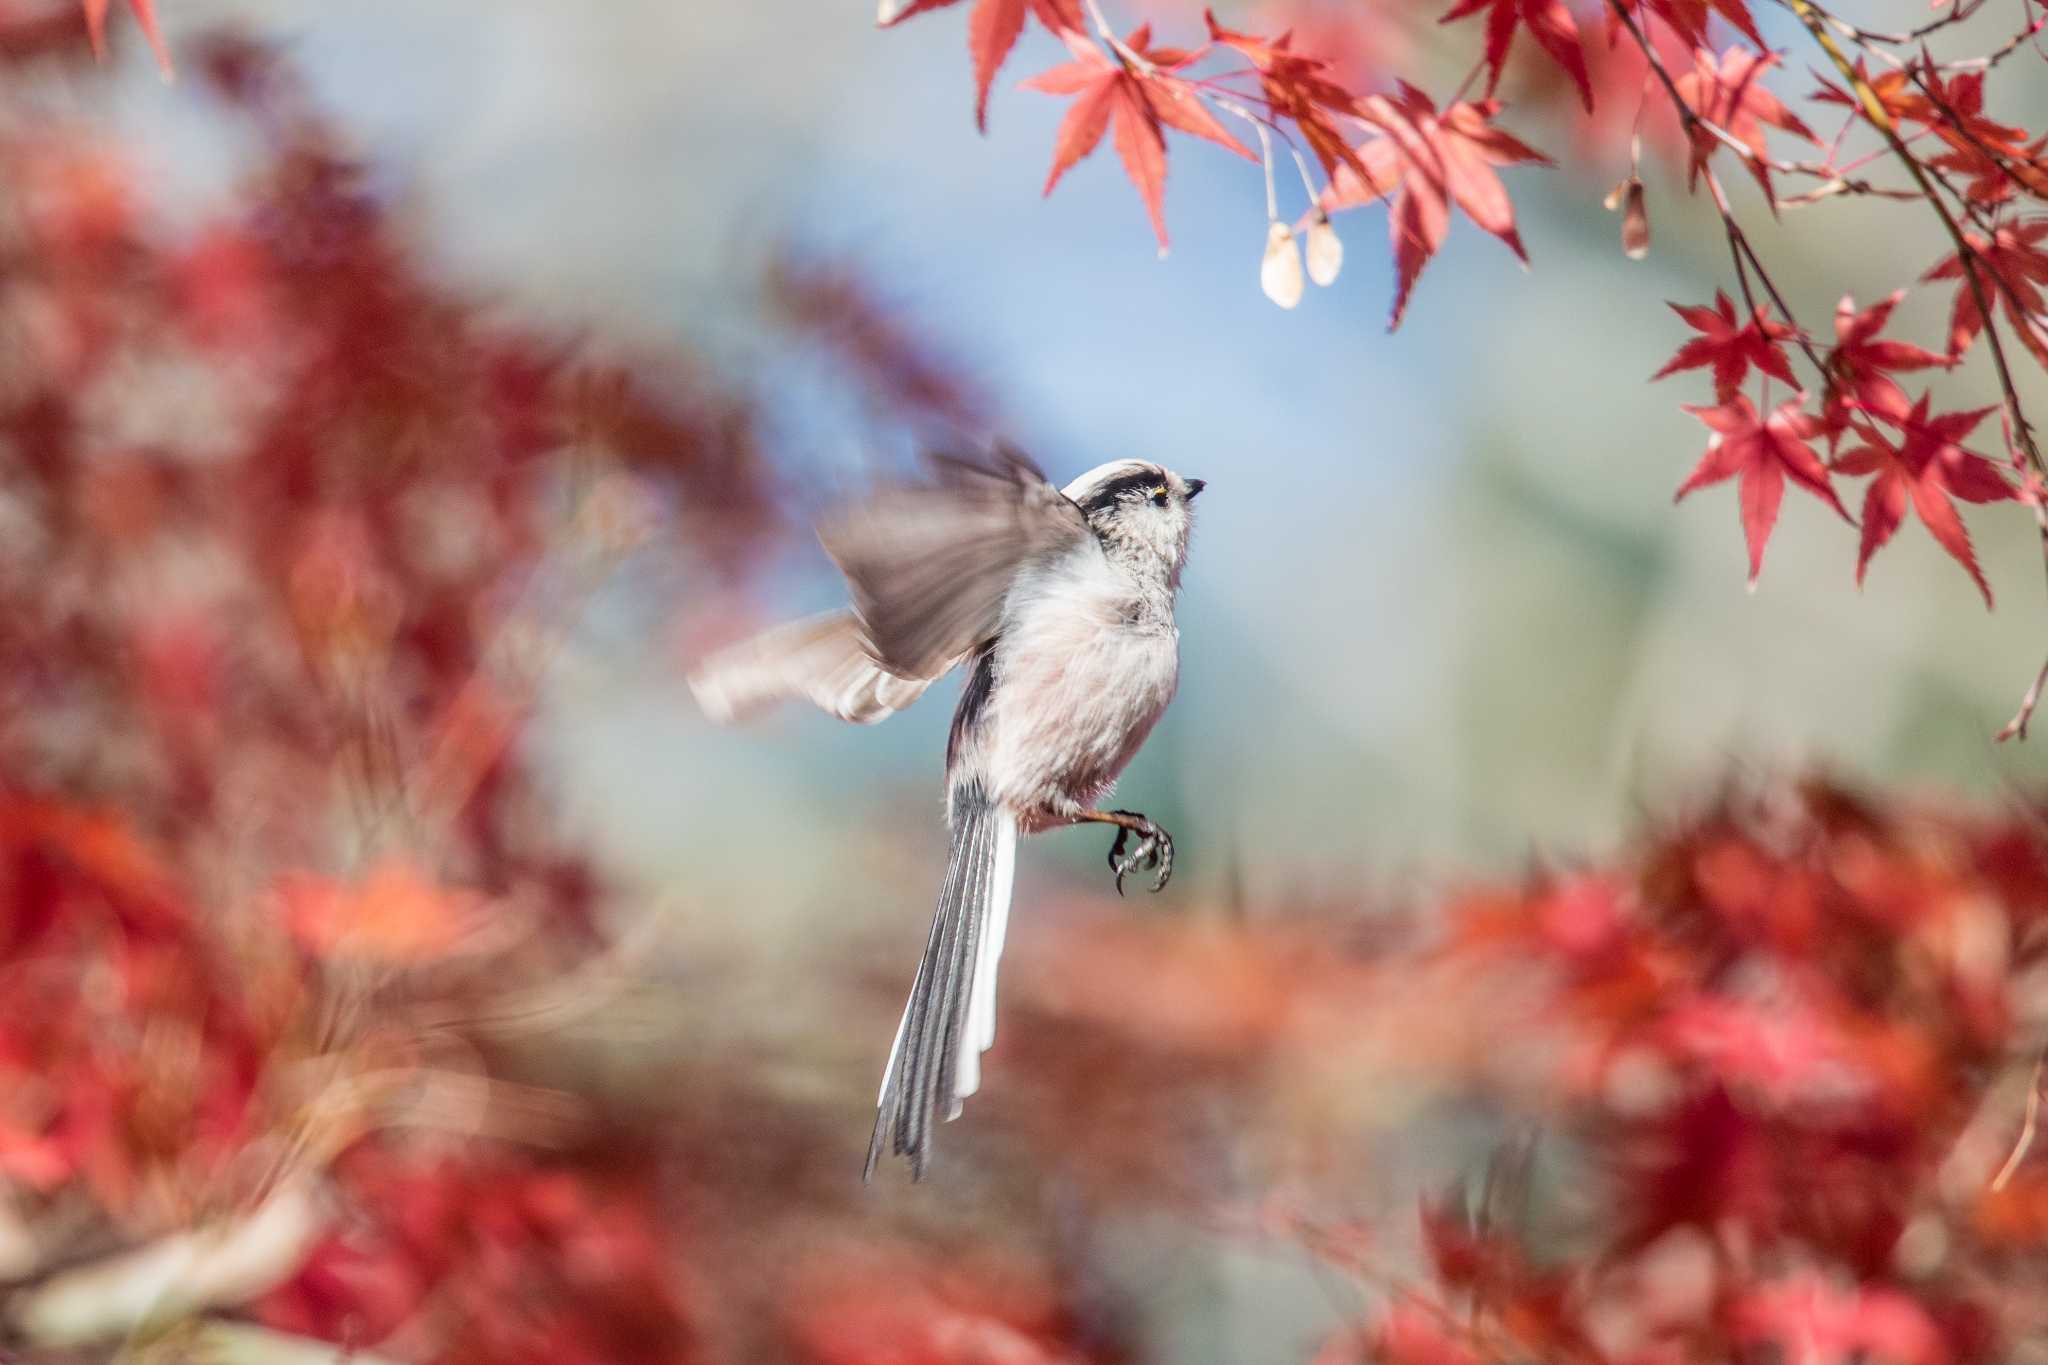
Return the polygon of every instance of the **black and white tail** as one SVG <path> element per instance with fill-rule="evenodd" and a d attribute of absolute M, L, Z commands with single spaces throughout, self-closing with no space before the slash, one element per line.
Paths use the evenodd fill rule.
<path fill-rule="evenodd" d="M 863 1179 L 871 1176 L 884 1147 L 912 1162 L 913 1178 L 921 1178 L 928 1164 L 935 1119 L 957 1117 L 963 1100 L 979 1088 L 980 1054 L 992 1045 L 995 1036 L 997 966 L 1003 947 L 1013 887 L 1017 826 L 1013 815 L 991 803 L 977 791 L 955 790 L 952 802 L 951 853 L 930 936 L 893 1044 L 878 1096 L 878 1112 Z"/>

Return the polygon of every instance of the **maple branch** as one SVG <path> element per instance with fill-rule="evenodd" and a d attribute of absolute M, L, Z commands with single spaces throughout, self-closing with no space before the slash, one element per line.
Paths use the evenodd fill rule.
<path fill-rule="evenodd" d="M 1917 65 L 1905 67 L 1905 72 L 1926 99 L 1943 117 L 1946 124 L 1998 169 L 2002 177 L 2024 194 L 2033 195 L 2034 187 L 2014 169 L 2006 155 L 1984 143 L 1939 92 L 1928 83 L 1925 73 Z M 1956 195 L 1968 213 L 1988 232 L 1992 226 L 1982 220 L 1969 196 Z M 1930 168 L 1937 179 L 1941 179 L 1940 173 Z M 1944 187 L 1956 193 L 1943 179 Z"/>
<path fill-rule="evenodd" d="M 2016 715 L 1995 736 L 1995 741 L 2002 742 L 2010 738 L 2026 739 L 2028 726 L 2042 696 L 2044 686 L 2048 686 L 2048 661 L 2044 661 L 2032 684 L 2025 694 Z"/>
<path fill-rule="evenodd" d="M 1124 66 L 1139 75 L 1149 78 L 1156 73 L 1156 68 L 1151 61 L 1125 44 L 1117 35 L 1100 6 L 1099 0 L 1086 0 L 1087 9 L 1100 37 L 1112 50 Z"/>
<path fill-rule="evenodd" d="M 1711 166 L 1701 168 L 1722 221 L 1736 269 L 1737 279 L 1753 317 L 1758 310 L 1744 262 L 1754 269 L 1769 298 L 1787 324 L 1791 326 L 1797 344 L 1824 381 L 1828 368 L 1797 321 L 1735 216 L 1727 196 Z M 1754 156 L 1747 146 L 1693 109 L 1683 96 L 1669 72 L 1623 0 L 1608 0 L 1609 7 L 1625 26 L 1665 90 L 1684 130 L 1690 135 L 1702 129 L 1731 146 L 1747 160 Z"/>
<path fill-rule="evenodd" d="M 1824 15 L 1825 19 L 1842 34 L 1860 44 L 1880 44 L 1903 45 L 1914 44 L 1943 29 L 1968 20 L 1981 8 L 1986 0 L 1956 0 L 1947 15 L 1902 33 L 1885 33 L 1864 28 L 1832 15 Z"/>
<path fill-rule="evenodd" d="M 1984 262 L 1939 194 L 1929 171 L 1907 146 L 1879 96 L 1828 32 L 1826 17 L 1810 0 L 1783 0 L 1800 19 L 1855 94 L 1867 118 L 1876 127 L 1914 179 L 1950 237 L 1979 312 L 1984 316 L 1984 331 L 1989 339 L 2002 391 L 2027 456 L 2038 474 L 2048 475 L 2048 471 L 2020 405 L 2017 389 L 1993 318 L 1991 304 L 1979 273 Z M 2044 543 L 2048 543 L 2048 519 L 2043 522 Z"/>
<path fill-rule="evenodd" d="M 1943 200 L 1937 182 L 1952 195 L 1957 191 L 1936 173 L 1919 161 L 1900 134 L 1885 105 L 1862 72 L 1850 61 L 1829 31 L 1826 15 L 1810 0 L 1782 0 L 1800 19 L 1855 95 L 1866 117 L 1878 130 L 1915 181 L 1956 247 L 1957 259 L 1982 321 L 1998 377 L 2009 430 L 2037 477 L 2048 477 L 2048 469 L 2025 413 L 1982 276 L 1988 266 Z M 2024 738 L 2028 721 L 2039 702 L 2048 662 L 2023 699 L 2019 711 L 1996 738 Z M 2048 507 L 2040 496 L 2028 499 L 2033 509 L 2043 557 L 2044 575 L 2048 575 Z"/>
<path fill-rule="evenodd" d="M 1940 173 L 1920 163 L 1899 133 L 1884 101 L 1827 30 L 1827 16 L 1810 0 L 1784 0 L 1850 87 L 1864 112 L 1906 169 L 1956 245 L 1956 258 L 1980 317 L 1985 320 L 1985 336 L 1991 345 L 1991 359 L 1997 371 L 2009 433 L 2038 477 L 2048 477 L 2048 466 L 2018 396 L 2019 392 L 1993 310 L 1983 275 L 1990 274 L 2011 302 L 2011 287 L 1970 244 L 1970 237 L 1943 200 L 1936 186 L 1956 195 L 1972 219 L 1976 219 L 1974 208 Z M 2048 662 L 2019 703 L 2019 710 L 1999 734 L 1999 739 L 2023 739 L 2042 693 L 2042 679 L 2048 676 Z M 2040 497 L 2031 497 L 2034 519 L 2042 547 L 2042 571 L 2048 576 L 2048 507 Z M 1943 107 L 1953 125 L 1961 125 L 1917 75 L 1914 82 L 1929 99 Z"/>

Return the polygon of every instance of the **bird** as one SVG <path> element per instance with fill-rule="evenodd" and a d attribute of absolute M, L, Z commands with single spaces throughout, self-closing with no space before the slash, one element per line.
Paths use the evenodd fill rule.
<path fill-rule="evenodd" d="M 925 479 L 883 484 L 820 519 L 818 538 L 849 586 L 850 606 L 786 624 L 715 653 L 690 673 L 687 683 L 708 718 L 726 724 L 785 699 L 805 700 L 846 721 L 873 725 L 913 704 L 934 682 L 956 669 L 965 672 L 944 755 L 949 856 L 931 929 L 885 1066 L 863 1180 L 871 1180 L 883 1149 L 908 1160 L 914 1182 L 927 1173 L 937 1118 L 955 1119 L 980 1083 L 981 1055 L 995 1040 L 997 968 L 1008 926 L 1018 838 L 1085 823 L 1117 829 L 1107 858 L 1120 895 L 1126 876 L 1145 870 L 1162 891 L 1174 871 L 1171 834 L 1142 813 L 1102 805 L 1167 708 L 1179 684 L 1179 638 L 1175 609 L 1202 481 L 1135 457 L 1104 462 L 1057 489 L 1030 456 L 1000 441 L 986 454 L 931 453 Z"/>

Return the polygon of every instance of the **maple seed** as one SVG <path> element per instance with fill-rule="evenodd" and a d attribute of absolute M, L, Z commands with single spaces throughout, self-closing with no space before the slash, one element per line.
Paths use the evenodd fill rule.
<path fill-rule="evenodd" d="M 1261 288 L 1268 298 L 1283 309 L 1291 309 L 1298 305 L 1304 293 L 1303 266 L 1300 248 L 1290 228 L 1284 223 L 1275 221 L 1270 224 L 1260 274 Z"/>
<path fill-rule="evenodd" d="M 1318 286 L 1329 286 L 1338 278 L 1343 262 L 1343 244 L 1326 215 L 1318 215 L 1306 234 L 1306 260 L 1308 277 Z"/>
<path fill-rule="evenodd" d="M 1624 254 L 1629 260 L 1641 260 L 1647 257 L 1651 241 L 1644 186 L 1637 176 L 1631 175 L 1612 190 L 1603 202 L 1608 211 L 1623 210 L 1621 237 Z"/>

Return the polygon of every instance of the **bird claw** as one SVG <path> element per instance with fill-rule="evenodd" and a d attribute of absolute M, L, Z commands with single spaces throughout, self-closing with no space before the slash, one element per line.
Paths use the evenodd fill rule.
<path fill-rule="evenodd" d="M 1114 874 L 1118 894 L 1122 896 L 1124 877 L 1141 868 L 1156 869 L 1156 877 L 1152 889 L 1155 893 L 1163 889 L 1172 875 L 1174 856 L 1174 842 L 1167 832 L 1148 818 L 1134 812 L 1118 811 L 1113 814 L 1129 816 L 1141 822 L 1136 847 L 1126 851 L 1133 833 L 1132 827 L 1121 826 L 1108 856 L 1108 864 Z"/>

